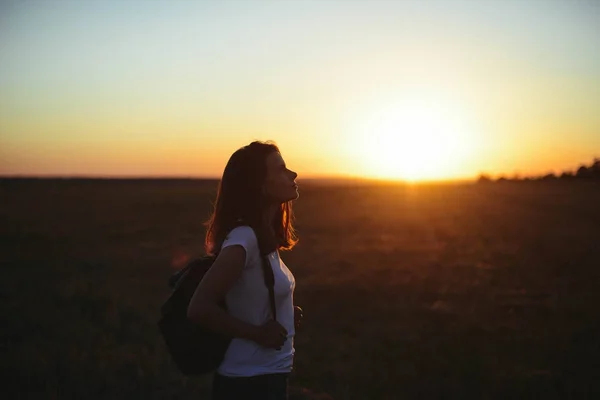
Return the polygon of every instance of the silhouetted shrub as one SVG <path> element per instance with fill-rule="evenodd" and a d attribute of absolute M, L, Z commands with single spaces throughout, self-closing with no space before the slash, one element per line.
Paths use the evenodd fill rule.
<path fill-rule="evenodd" d="M 478 178 L 478 182 L 481 183 L 488 183 L 492 181 L 492 180 L 489 175 L 485 174 L 481 174 Z"/>

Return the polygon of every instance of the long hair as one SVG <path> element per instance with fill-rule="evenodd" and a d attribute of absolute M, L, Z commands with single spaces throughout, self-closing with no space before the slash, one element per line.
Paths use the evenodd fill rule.
<path fill-rule="evenodd" d="M 256 233 L 261 253 L 267 254 L 277 249 L 284 250 L 289 250 L 296 244 L 297 239 L 293 224 L 292 201 L 282 203 L 274 218 L 272 227 L 266 226 L 264 219 L 264 213 L 269 204 L 261 189 L 267 175 L 266 159 L 271 153 L 279 152 L 279 148 L 272 142 L 265 142 L 255 141 L 234 152 L 227 163 L 217 189 L 217 194 L 213 213 L 205 224 L 207 228 L 205 240 L 205 250 L 207 254 L 214 255 L 219 252 L 228 233 L 238 225 L 248 225 L 253 228 Z"/>

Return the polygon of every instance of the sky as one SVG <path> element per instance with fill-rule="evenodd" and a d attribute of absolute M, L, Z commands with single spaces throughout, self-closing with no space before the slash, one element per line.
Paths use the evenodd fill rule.
<path fill-rule="evenodd" d="M 303 177 L 353 176 L 416 180 L 467 179 L 484 172 L 493 175 L 542 174 L 576 168 L 600 155 L 600 2 L 592 0 L 566 1 L 452 1 L 344 1 L 340 0 L 306 1 L 134 1 L 4 1 L 0 3 L 0 176 L 152 176 L 219 177 L 232 151 L 254 140 L 274 140 L 288 165 Z"/>

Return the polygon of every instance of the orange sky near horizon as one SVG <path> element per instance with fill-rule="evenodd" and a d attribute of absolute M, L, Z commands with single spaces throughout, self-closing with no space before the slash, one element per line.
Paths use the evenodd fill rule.
<path fill-rule="evenodd" d="M 0 7 L 0 176 L 219 177 L 231 152 L 253 140 L 273 140 L 279 145 L 289 166 L 303 177 L 358 177 L 419 181 L 475 178 L 480 173 L 499 175 L 535 175 L 572 170 L 600 155 L 600 5 L 594 2 L 526 1 L 471 2 L 471 0 L 415 2 L 363 1 L 342 2 L 244 1 L 168 2 L 8 2 Z"/>

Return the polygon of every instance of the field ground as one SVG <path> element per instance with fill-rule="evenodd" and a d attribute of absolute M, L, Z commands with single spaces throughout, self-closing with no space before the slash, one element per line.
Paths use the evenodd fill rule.
<path fill-rule="evenodd" d="M 281 254 L 297 279 L 296 302 L 305 309 L 305 322 L 296 339 L 296 370 L 290 379 L 295 399 L 310 397 L 302 392 L 326 393 L 335 399 L 473 398 L 478 399 L 534 398 L 594 398 L 600 393 L 600 185 L 569 182 L 409 186 L 393 185 L 303 185 L 295 206 L 300 243 L 293 251 Z M 1 180 L 0 185 L 0 291 L 3 392 L 10 398 L 105 399 L 207 399 L 208 380 L 200 378 L 182 378 L 170 361 L 156 328 L 159 306 L 169 293 L 166 284 L 173 262 L 185 255 L 200 255 L 204 221 L 209 214 L 217 183 L 201 181 L 21 181 Z"/>

